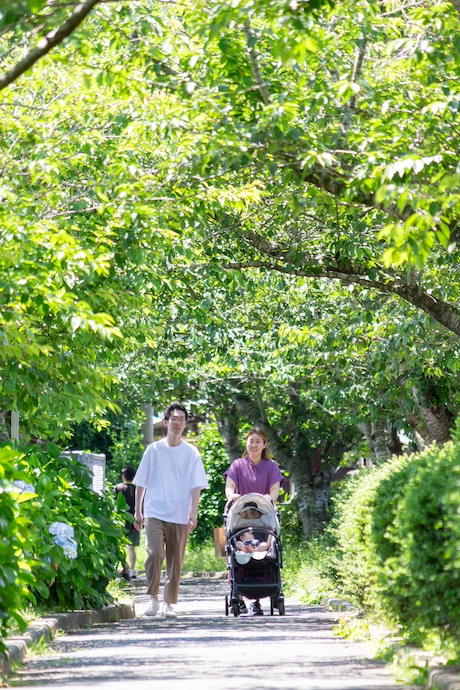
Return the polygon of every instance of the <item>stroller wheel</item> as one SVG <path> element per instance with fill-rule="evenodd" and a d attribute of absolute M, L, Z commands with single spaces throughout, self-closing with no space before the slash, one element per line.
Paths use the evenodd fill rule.
<path fill-rule="evenodd" d="M 279 613 L 280 616 L 284 616 L 285 614 L 285 605 L 284 598 L 280 598 L 279 600 L 278 598 L 277 606 Z"/>
<path fill-rule="evenodd" d="M 229 604 L 228 597 L 226 594 L 225 599 L 225 615 L 228 616 L 229 614 Z"/>
<path fill-rule="evenodd" d="M 231 605 L 232 611 L 235 617 L 238 617 L 239 615 L 239 606 L 238 599 L 232 599 Z"/>
<path fill-rule="evenodd" d="M 273 616 L 274 614 L 274 601 L 272 597 L 270 599 L 270 615 Z"/>

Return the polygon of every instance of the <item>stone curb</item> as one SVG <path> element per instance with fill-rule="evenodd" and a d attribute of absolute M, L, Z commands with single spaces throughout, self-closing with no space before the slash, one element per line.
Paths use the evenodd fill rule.
<path fill-rule="evenodd" d="M 40 618 L 29 626 L 22 635 L 7 638 L 5 643 L 7 648 L 7 655 L 6 659 L 0 656 L 0 678 L 6 678 L 11 672 L 14 662 L 22 662 L 26 656 L 28 648 L 41 640 L 50 642 L 59 630 L 66 631 L 76 630 L 85 626 L 97 623 L 102 623 L 124 619 L 135 618 L 134 602 L 130 603 L 121 603 L 108 605 L 99 610 L 81 610 L 65 613 L 58 613 L 48 617 Z"/>
<path fill-rule="evenodd" d="M 324 600 L 324 604 L 337 611 L 347 611 L 356 612 L 358 615 L 360 612 L 354 605 L 347 601 L 339 598 L 329 598 Z"/>
<path fill-rule="evenodd" d="M 427 690 L 460 690 L 460 669 L 440 667 L 435 667 L 429 672 L 428 681 L 426 687 Z M 350 603 L 342 599 L 328 598 L 323 603 L 332 609 L 338 611 L 354 611 L 358 614 L 360 613 L 359 609 Z M 423 654 L 422 650 L 418 650 L 422 656 Z"/>
<path fill-rule="evenodd" d="M 428 689 L 437 690 L 460 690 L 460 679 L 459 670 L 448 670 L 441 668 L 436 668 L 430 671 L 427 687 Z"/>

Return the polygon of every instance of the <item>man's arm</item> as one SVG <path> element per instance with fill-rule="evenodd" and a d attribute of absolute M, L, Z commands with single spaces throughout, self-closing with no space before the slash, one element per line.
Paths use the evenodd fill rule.
<path fill-rule="evenodd" d="M 140 532 L 142 526 L 143 520 L 143 513 L 142 509 L 143 505 L 143 500 L 145 492 L 145 487 L 136 486 L 135 497 L 135 505 L 134 516 L 136 521 L 133 526 Z"/>
<path fill-rule="evenodd" d="M 191 530 L 195 529 L 197 524 L 197 513 L 199 501 L 200 500 L 201 488 L 197 487 L 193 489 L 192 488 L 191 493 L 192 502 L 191 511 L 188 519 L 188 523 Z"/>

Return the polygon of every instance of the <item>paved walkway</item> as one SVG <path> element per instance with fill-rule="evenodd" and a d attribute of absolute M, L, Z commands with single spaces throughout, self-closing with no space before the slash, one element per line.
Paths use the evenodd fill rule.
<path fill-rule="evenodd" d="M 97 625 L 57 637 L 42 656 L 28 657 L 19 673 L 8 680 L 11 686 L 19 687 L 79 689 L 90 687 L 105 690 L 189 690 L 196 688 L 203 690 L 353 690 L 409 690 L 394 680 L 388 668 L 370 659 L 371 651 L 368 645 L 337 638 L 332 630 L 338 615 L 319 607 L 308 607 L 295 600 L 286 598 L 286 616 L 242 617 L 224 616 L 224 598 L 229 589 L 226 580 L 203 579 L 183 580 L 177 620 L 141 617 L 149 602 L 141 582 L 135 588 L 137 619 Z M 262 601 L 265 611 L 269 613 L 268 599 Z"/>

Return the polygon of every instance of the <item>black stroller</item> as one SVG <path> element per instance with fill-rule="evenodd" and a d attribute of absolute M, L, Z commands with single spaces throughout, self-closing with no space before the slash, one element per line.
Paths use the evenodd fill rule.
<path fill-rule="evenodd" d="M 270 614 L 274 615 L 274 609 L 278 610 L 280 616 L 285 614 L 284 598 L 281 585 L 282 551 L 278 513 L 274 505 L 261 494 L 251 493 L 240 497 L 232 504 L 227 504 L 223 517 L 226 537 L 227 570 L 229 570 L 231 591 L 230 596 L 226 595 L 225 602 L 225 612 L 228 617 L 230 607 L 235 617 L 240 616 L 239 595 L 255 600 L 270 596 Z M 258 550 L 247 552 L 237 546 L 237 541 L 241 548 L 242 537 L 252 536 L 254 545 L 259 544 Z"/>

